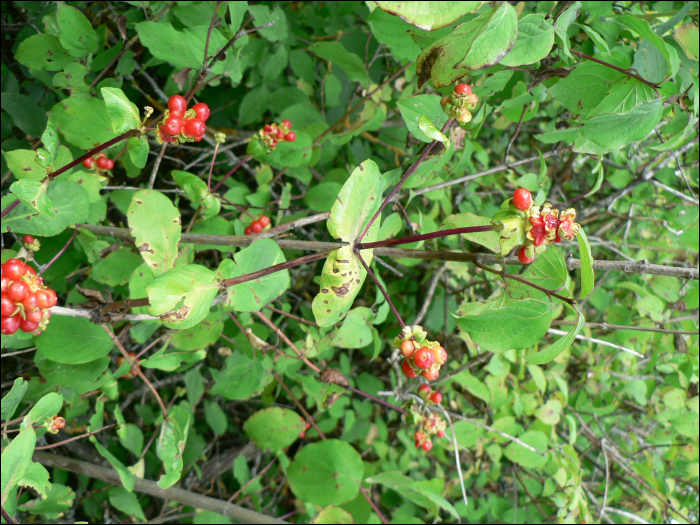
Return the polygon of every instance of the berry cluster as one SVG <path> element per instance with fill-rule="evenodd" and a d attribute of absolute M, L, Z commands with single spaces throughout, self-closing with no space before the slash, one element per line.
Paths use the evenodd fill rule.
<path fill-rule="evenodd" d="M 165 142 L 172 143 L 176 145 L 182 142 L 197 142 L 201 141 L 206 130 L 206 121 L 210 115 L 210 109 L 206 103 L 198 103 L 188 110 L 186 99 L 180 95 L 172 95 L 168 102 L 168 108 L 165 112 L 163 120 L 159 123 L 156 134 L 156 139 L 160 145 Z"/>
<path fill-rule="evenodd" d="M 51 313 L 50 309 L 57 304 L 57 296 L 55 291 L 45 286 L 41 277 L 36 275 L 36 271 L 19 259 L 13 258 L 2 264 L 1 291 L 1 332 L 4 336 L 13 334 L 19 329 L 37 336 L 41 334 L 48 324 Z"/>
<path fill-rule="evenodd" d="M 414 378 L 421 374 L 427 380 L 434 380 L 438 377 L 441 366 L 446 362 L 448 355 L 444 348 L 437 341 L 430 341 L 426 339 L 427 333 L 418 325 L 404 327 L 401 332 L 394 340 L 394 347 L 400 349 L 401 353 L 404 358 L 401 368 L 404 374 L 409 378 Z"/>
<path fill-rule="evenodd" d="M 26 250 L 28 251 L 35 252 L 39 250 L 41 246 L 40 240 L 34 238 L 32 235 L 25 235 L 23 238 L 23 242 Z"/>
<path fill-rule="evenodd" d="M 426 452 L 431 450 L 433 446 L 431 434 L 441 438 L 445 436 L 446 422 L 436 413 L 430 412 L 420 417 L 419 428 L 414 434 L 415 444 L 416 448 L 421 448 Z M 431 403 L 438 404 L 442 403 L 442 394 L 436 391 L 433 391 L 429 385 L 424 384 L 417 389 L 420 396 L 427 404 Z"/>
<path fill-rule="evenodd" d="M 574 222 L 577 212 L 572 208 L 568 209 L 562 213 L 558 210 L 552 208 L 551 203 L 546 203 L 542 206 L 533 206 L 531 192 L 524 188 L 517 188 L 514 193 L 511 203 L 515 208 L 525 213 L 527 221 L 525 226 L 526 234 L 526 243 L 518 251 L 519 260 L 524 264 L 528 264 L 534 261 L 537 248 L 546 246 L 552 243 L 558 243 L 564 240 L 573 240 L 576 236 L 580 229 L 580 225 Z"/>
<path fill-rule="evenodd" d="M 291 131 L 292 123 L 288 120 L 284 120 L 278 125 L 274 123 L 266 125 L 256 134 L 252 137 L 247 149 L 248 154 L 255 156 L 267 154 L 274 150 L 279 142 L 294 142 L 296 139 L 296 133 Z"/>
<path fill-rule="evenodd" d="M 305 437 L 306 435 L 306 429 L 307 431 L 310 427 L 311 426 L 310 423 L 306 423 L 305 425 L 305 429 L 300 432 L 299 437 L 301 439 Z"/>
<path fill-rule="evenodd" d="M 105 171 L 112 170 L 114 166 L 114 161 L 106 157 L 106 156 L 102 151 L 96 155 L 96 158 L 93 157 L 89 157 L 82 162 L 84 167 L 87 169 L 96 169 L 100 171 Z"/>
<path fill-rule="evenodd" d="M 129 379 L 133 378 L 138 375 L 135 369 L 140 369 L 139 363 L 140 361 L 136 359 L 136 354 L 132 352 L 129 352 L 129 356 L 136 362 L 135 366 L 127 373 L 121 377 L 125 379 Z M 124 356 L 119 356 L 117 359 L 117 367 L 121 367 L 125 360 Z"/>
<path fill-rule="evenodd" d="M 55 415 L 53 417 L 49 417 L 45 418 L 44 425 L 46 427 L 47 431 L 53 434 L 57 434 L 59 430 L 66 426 L 66 422 L 65 418 Z"/>
<path fill-rule="evenodd" d="M 266 216 L 262 216 L 258 219 L 252 221 L 248 227 L 246 227 L 244 231 L 245 235 L 259 234 L 263 231 L 270 229 L 270 218 Z"/>
<path fill-rule="evenodd" d="M 441 103 L 444 112 L 452 118 L 463 124 L 470 122 L 472 119 L 472 115 L 471 111 L 475 109 L 479 101 L 479 97 L 474 93 L 469 85 L 464 83 L 461 83 L 456 86 L 451 94 L 442 98 Z"/>

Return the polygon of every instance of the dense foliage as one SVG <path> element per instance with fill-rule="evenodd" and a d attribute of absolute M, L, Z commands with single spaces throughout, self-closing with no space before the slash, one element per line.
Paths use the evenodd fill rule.
<path fill-rule="evenodd" d="M 276 522 L 317 523 L 535 522 L 698 522 L 698 109 L 698 2 L 143 2 L 2 2 L 2 522 Z"/>

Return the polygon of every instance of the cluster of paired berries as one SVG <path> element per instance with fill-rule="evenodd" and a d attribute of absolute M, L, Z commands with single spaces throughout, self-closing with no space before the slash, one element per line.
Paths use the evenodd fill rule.
<path fill-rule="evenodd" d="M 419 423 L 419 429 L 414 434 L 415 444 L 416 448 L 421 448 L 425 451 L 430 451 L 433 446 L 431 435 L 441 438 L 445 436 L 446 423 L 437 413 L 431 412 L 421 416 Z M 427 403 L 441 404 L 442 400 L 442 394 L 432 390 L 430 386 L 423 384 L 418 389 L 418 395 Z"/>
<path fill-rule="evenodd" d="M 49 417 L 45 418 L 44 423 L 45 428 L 46 427 L 47 431 L 53 434 L 57 434 L 59 430 L 66 426 L 66 422 L 65 418 L 55 415 L 53 417 Z"/>
<path fill-rule="evenodd" d="M 281 142 L 294 142 L 296 139 L 296 133 L 291 131 L 292 123 L 288 120 L 284 120 L 278 125 L 275 123 L 266 125 L 256 134 L 251 139 L 247 148 L 247 153 L 254 156 L 267 154 L 276 148 L 277 144 Z"/>
<path fill-rule="evenodd" d="M 136 377 L 137 373 L 135 369 L 140 369 L 139 362 L 136 358 L 136 354 L 132 352 L 129 352 L 129 356 L 136 362 L 135 366 L 127 373 L 121 377 L 125 379 L 130 379 Z M 117 359 L 117 367 L 121 367 L 125 360 L 124 356 L 119 356 Z"/>
<path fill-rule="evenodd" d="M 87 169 L 96 169 L 100 171 L 105 171 L 112 170 L 114 166 L 114 161 L 106 157 L 105 153 L 101 152 L 96 155 L 96 158 L 93 157 L 89 157 L 82 162 L 83 166 Z"/>
<path fill-rule="evenodd" d="M 270 218 L 266 216 L 261 216 L 260 218 L 251 222 L 249 226 L 245 228 L 244 232 L 246 236 L 247 235 L 257 234 L 270 228 Z"/>
<path fill-rule="evenodd" d="M 304 438 L 306 435 L 306 429 L 307 431 L 310 427 L 311 426 L 310 423 L 306 423 L 305 425 L 305 429 L 301 431 L 300 435 L 299 436 L 300 439 Z"/>
<path fill-rule="evenodd" d="M 206 121 L 210 115 L 210 109 L 206 103 L 198 103 L 188 110 L 186 99 L 180 95 L 172 95 L 168 102 L 168 108 L 165 112 L 163 120 L 159 123 L 156 134 L 156 139 L 160 145 L 165 142 L 172 143 L 176 145 L 182 142 L 198 142 L 202 140 L 206 130 Z"/>
<path fill-rule="evenodd" d="M 435 380 L 439 375 L 440 368 L 446 361 L 448 356 L 446 351 L 438 342 L 426 340 L 427 334 L 420 325 L 404 326 L 401 332 L 394 340 L 394 347 L 400 349 L 401 353 L 404 358 L 401 368 L 404 374 L 409 378 L 414 378 L 421 374 L 427 380 Z"/>
<path fill-rule="evenodd" d="M 479 101 L 479 97 L 474 93 L 469 85 L 464 83 L 461 83 L 456 86 L 451 94 L 442 98 L 441 103 L 444 112 L 452 118 L 463 124 L 470 122 L 472 119 L 471 111 L 475 109 Z"/>
<path fill-rule="evenodd" d="M 51 316 L 50 308 L 57 304 L 57 296 L 55 291 L 45 286 L 41 277 L 36 275 L 36 271 L 19 259 L 13 258 L 2 264 L 1 291 L 1 332 L 4 336 L 13 334 L 19 329 L 37 336 L 45 330 Z M 25 243 L 29 240 L 25 237 Z"/>
<path fill-rule="evenodd" d="M 24 246 L 27 251 L 35 252 L 39 250 L 41 246 L 40 240 L 34 238 L 32 235 L 24 235 L 23 240 Z"/>
<path fill-rule="evenodd" d="M 574 222 L 577 213 L 572 207 L 562 213 L 558 210 L 552 208 L 551 203 L 546 203 L 542 206 L 533 206 L 531 192 L 524 188 L 515 189 L 511 202 L 512 206 L 526 214 L 527 222 L 525 226 L 526 234 L 526 244 L 521 247 L 518 252 L 519 259 L 523 264 L 528 264 L 534 261 L 537 248 L 546 246 L 552 243 L 558 243 L 564 240 L 574 240 L 580 229 L 580 225 Z"/>

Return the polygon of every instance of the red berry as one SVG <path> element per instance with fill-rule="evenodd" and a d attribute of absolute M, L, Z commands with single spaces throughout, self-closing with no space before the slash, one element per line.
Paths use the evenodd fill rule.
<path fill-rule="evenodd" d="M 441 431 L 438 431 L 437 436 L 441 438 L 445 436 L 445 432 L 443 430 L 439 430 Z"/>
<path fill-rule="evenodd" d="M 202 137 L 204 134 L 206 129 L 206 125 L 201 119 L 195 118 L 185 121 L 184 130 L 185 135 L 191 137 Z"/>
<path fill-rule="evenodd" d="M 170 97 L 168 103 L 168 107 L 170 111 L 178 111 L 184 114 L 187 110 L 187 101 L 183 96 L 179 95 L 174 95 Z"/>
<path fill-rule="evenodd" d="M 262 232 L 264 228 L 262 224 L 258 221 L 256 220 L 251 223 L 250 228 L 252 232 L 257 234 L 258 233 Z"/>
<path fill-rule="evenodd" d="M 4 293 L 2 293 L 0 301 L 0 313 L 4 319 L 4 317 L 8 317 L 14 314 L 17 309 L 17 305 Z"/>
<path fill-rule="evenodd" d="M 291 131 L 284 136 L 284 140 L 291 142 L 293 142 L 296 140 L 296 136 L 295 132 L 291 132 Z"/>
<path fill-rule="evenodd" d="M 3 266 L 3 275 L 13 281 L 15 281 L 27 273 L 27 267 L 24 262 L 19 259 L 13 258 L 8 260 L 7 260 Z"/>
<path fill-rule="evenodd" d="M 21 318 L 18 314 L 11 317 L 2 317 L 0 323 L 0 332 L 4 335 L 10 335 L 15 333 L 19 327 L 21 320 Z"/>
<path fill-rule="evenodd" d="M 441 393 L 437 392 L 433 392 L 429 397 L 430 401 L 431 401 L 436 404 L 441 404 L 443 399 L 443 397 Z"/>
<path fill-rule="evenodd" d="M 35 292 L 37 304 L 40 308 L 49 308 L 53 307 L 56 303 L 56 295 L 54 291 L 50 289 L 42 289 Z"/>
<path fill-rule="evenodd" d="M 270 133 L 268 132 L 272 131 L 272 127 L 269 125 L 265 125 L 263 129 L 265 131 L 263 132 Z"/>
<path fill-rule="evenodd" d="M 110 159 L 107 159 L 107 170 L 112 170 L 114 167 L 114 161 Z"/>
<path fill-rule="evenodd" d="M 305 426 L 305 430 L 307 430 L 311 427 L 310 423 L 306 423 Z"/>
<path fill-rule="evenodd" d="M 425 436 L 423 432 L 417 431 L 414 435 L 414 439 L 417 441 L 421 441 L 425 439 Z"/>
<path fill-rule="evenodd" d="M 418 386 L 418 390 L 419 394 L 422 393 L 429 394 L 432 390 L 430 386 L 426 384 L 425 384 Z"/>
<path fill-rule="evenodd" d="M 52 426 L 57 429 L 61 429 L 65 427 L 66 423 L 65 418 L 58 416 L 54 416 Z"/>
<path fill-rule="evenodd" d="M 518 253 L 518 257 L 521 263 L 525 264 L 529 264 L 533 262 L 534 261 L 534 257 L 528 257 L 525 252 L 525 246 L 523 246 L 519 249 Z"/>
<path fill-rule="evenodd" d="M 300 439 L 305 437 L 306 433 L 304 430 L 302 430 L 299 436 Z"/>
<path fill-rule="evenodd" d="M 432 351 L 426 347 L 422 347 L 416 351 L 413 356 L 414 364 L 419 368 L 425 370 L 429 369 L 433 364 L 435 360 Z"/>
<path fill-rule="evenodd" d="M 101 157 L 97 159 L 96 163 L 99 170 L 107 170 L 109 169 L 110 159 L 109 159 L 105 157 Z"/>
<path fill-rule="evenodd" d="M 401 342 L 401 354 L 406 358 L 410 358 L 413 354 L 415 350 L 415 347 L 413 342 L 409 340 L 408 340 Z"/>
<path fill-rule="evenodd" d="M 460 83 L 454 88 L 454 92 L 460 94 L 470 94 L 472 93 L 472 89 L 469 85 L 464 83 Z"/>
<path fill-rule="evenodd" d="M 172 116 L 166 120 L 161 129 L 167 133 L 174 136 L 180 134 L 185 124 L 183 120 L 179 117 L 175 116 Z"/>
<path fill-rule="evenodd" d="M 270 218 L 266 216 L 261 216 L 258 220 L 259 223 L 264 227 L 265 227 L 270 224 Z"/>
<path fill-rule="evenodd" d="M 209 118 L 210 114 L 210 109 L 206 103 L 197 103 L 192 108 L 195 112 L 197 118 L 204 122 Z"/>
<path fill-rule="evenodd" d="M 23 301 L 25 297 L 26 297 L 30 290 L 29 286 L 26 282 L 22 281 L 15 281 L 9 285 L 7 291 L 7 295 L 12 301 L 19 302 Z"/>
<path fill-rule="evenodd" d="M 42 334 L 43 333 L 41 329 L 38 329 L 34 331 L 33 330 L 32 335 L 36 337 Z"/>
<path fill-rule="evenodd" d="M 290 121 L 288 120 L 283 120 L 281 124 L 281 125 L 286 127 L 287 129 L 291 129 L 292 127 L 292 125 Z"/>
<path fill-rule="evenodd" d="M 36 309 L 28 311 L 25 310 L 25 316 L 27 321 L 38 323 L 44 318 L 44 314 L 42 309 L 36 307 Z"/>
<path fill-rule="evenodd" d="M 22 302 L 26 311 L 32 311 L 39 307 L 38 306 L 36 295 L 36 293 L 30 291 L 25 297 Z"/>
<path fill-rule="evenodd" d="M 423 372 L 423 376 L 426 380 L 431 381 L 437 379 L 439 376 L 439 369 L 434 369 L 436 370 L 427 370 Z"/>
<path fill-rule="evenodd" d="M 524 211 L 529 209 L 532 203 L 532 196 L 530 191 L 524 188 L 517 188 L 513 195 L 512 201 L 514 206 L 518 209 Z"/>
<path fill-rule="evenodd" d="M 93 164 L 95 161 L 96 160 L 92 157 L 88 157 L 87 159 L 84 159 L 82 163 L 85 168 L 87 169 L 91 169 L 93 168 Z"/>
<path fill-rule="evenodd" d="M 447 353 L 444 348 L 440 346 L 437 346 L 431 349 L 433 353 L 436 362 L 441 365 L 445 363 L 448 357 Z"/>
<path fill-rule="evenodd" d="M 38 325 L 38 323 L 37 322 L 33 322 L 23 319 L 20 322 L 19 327 L 22 331 L 27 332 L 31 332 L 37 329 Z"/>
<path fill-rule="evenodd" d="M 107 155 L 103 152 L 99 152 L 96 156 L 97 158 L 101 157 L 105 157 Z"/>
<path fill-rule="evenodd" d="M 417 377 L 417 374 L 415 370 L 413 370 L 407 360 L 404 360 L 402 364 L 401 368 L 404 374 L 409 378 L 413 378 Z"/>
<path fill-rule="evenodd" d="M 276 134 L 276 139 L 281 141 L 285 139 L 285 135 L 282 131 L 278 131 Z"/>
<path fill-rule="evenodd" d="M 427 452 L 431 450 L 433 446 L 431 441 L 425 441 L 422 445 L 422 449 Z"/>
<path fill-rule="evenodd" d="M 6 292 L 7 288 L 12 281 L 6 276 L 4 274 L 0 279 L 1 287 L 1 291 L 4 295 Z"/>
<path fill-rule="evenodd" d="M 25 235 L 23 238 L 24 243 L 26 244 L 30 244 L 34 243 L 34 237 L 30 235 Z"/>
<path fill-rule="evenodd" d="M 180 111 L 176 110 L 174 111 L 170 111 L 170 116 L 172 117 L 174 117 L 172 116 L 181 118 L 183 117 L 183 113 Z"/>
<path fill-rule="evenodd" d="M 117 366 L 121 366 L 123 363 L 125 359 L 123 356 L 118 356 L 116 361 L 117 365 Z"/>
<path fill-rule="evenodd" d="M 244 231 L 245 235 L 251 235 L 253 233 L 250 226 L 248 227 L 246 227 Z"/>
<path fill-rule="evenodd" d="M 416 439 L 415 443 L 415 447 L 417 448 L 421 448 L 421 444 L 419 440 L 418 442 Z"/>

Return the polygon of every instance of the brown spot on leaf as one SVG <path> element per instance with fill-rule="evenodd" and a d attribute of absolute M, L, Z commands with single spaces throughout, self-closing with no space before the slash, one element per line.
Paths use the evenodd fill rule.
<path fill-rule="evenodd" d="M 135 202 L 138 204 L 143 204 L 143 202 L 137 199 Z"/>
<path fill-rule="evenodd" d="M 323 293 L 327 293 L 330 291 L 326 288 L 325 288 L 320 291 Z"/>
<path fill-rule="evenodd" d="M 331 368 L 325 368 L 321 373 L 320 380 L 324 382 L 331 384 L 336 384 L 346 389 L 349 385 L 349 382 L 341 372 L 335 369 Z"/>
<path fill-rule="evenodd" d="M 144 243 L 139 246 L 138 245 L 139 252 L 148 252 L 152 254 L 155 254 L 155 252 L 150 246 L 148 243 Z"/>
<path fill-rule="evenodd" d="M 364 171 L 364 167 L 361 165 L 359 165 L 359 167 L 360 171 Z"/>

